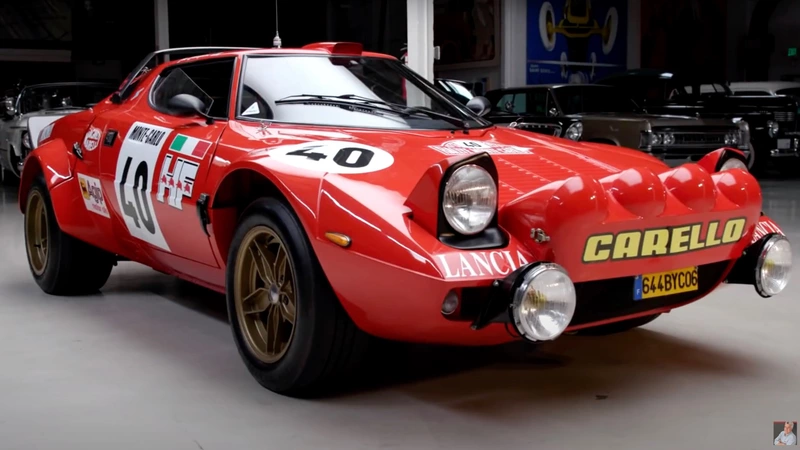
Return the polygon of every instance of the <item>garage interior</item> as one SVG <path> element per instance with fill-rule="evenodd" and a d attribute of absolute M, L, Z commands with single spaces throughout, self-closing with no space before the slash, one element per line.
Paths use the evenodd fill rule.
<path fill-rule="evenodd" d="M 0 350 L 0 449 L 127 449 L 214 450 L 270 448 L 363 449 L 484 449 L 488 447 L 632 449 L 718 448 L 759 449 L 774 445 L 774 422 L 800 421 L 799 357 L 800 275 L 796 267 L 786 291 L 772 298 L 759 298 L 752 286 L 730 285 L 640 328 L 609 336 L 566 335 L 552 342 L 533 345 L 521 342 L 486 348 L 434 346 L 381 342 L 372 347 L 363 370 L 344 391 L 328 398 L 303 400 L 281 396 L 260 387 L 241 363 L 228 322 L 224 296 L 132 262 L 120 262 L 99 294 L 64 298 L 44 294 L 32 279 L 26 256 L 17 180 L 7 177 L 0 189 Z M 240 0 L 206 7 L 187 0 L 158 0 L 129 4 L 107 0 L 11 0 L 0 6 L 0 87 L 59 81 L 120 81 L 147 53 L 161 48 L 200 46 L 272 47 L 276 31 L 275 2 Z M 469 7 L 442 0 L 317 0 L 295 3 L 279 0 L 278 31 L 284 48 L 320 41 L 361 41 L 366 49 L 402 57 L 407 48 L 409 66 L 427 78 L 462 79 L 480 95 L 487 90 L 529 85 L 531 61 L 527 49 L 532 15 L 527 10 L 542 0 L 475 0 Z M 608 0 L 595 3 L 624 5 L 626 48 L 622 70 L 645 68 L 681 71 L 731 81 L 799 81 L 800 65 L 797 59 L 800 0 Z M 800 175 L 769 170 L 758 177 L 763 193 L 763 212 L 777 222 L 791 242 L 800 242 Z M 493 4 L 492 48 L 479 56 L 447 53 L 460 38 L 451 22 L 436 24 L 439 17 L 463 17 L 486 2 Z M 479 26 L 467 19 L 460 26 Z"/>

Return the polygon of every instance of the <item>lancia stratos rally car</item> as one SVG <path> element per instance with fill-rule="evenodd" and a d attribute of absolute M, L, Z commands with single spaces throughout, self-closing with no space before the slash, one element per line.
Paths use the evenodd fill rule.
<path fill-rule="evenodd" d="M 371 337 L 425 343 L 486 346 L 518 340 L 549 341 L 566 332 L 615 332 L 639 326 L 666 312 L 706 296 L 723 283 L 751 284 L 762 297 L 778 294 L 787 286 L 791 264 L 791 246 L 777 225 L 762 213 L 761 191 L 738 150 L 719 149 L 697 162 L 673 168 L 641 152 L 600 144 L 583 143 L 495 126 L 483 119 L 489 101 L 478 96 L 463 107 L 391 56 L 365 52 L 357 43 L 317 43 L 298 49 L 172 49 L 149 54 L 113 95 L 88 110 L 61 118 L 41 133 L 40 144 L 23 165 L 19 197 L 30 269 L 41 290 L 54 295 L 90 294 L 102 288 L 117 261 L 132 260 L 225 294 L 234 340 L 249 371 L 265 388 L 288 395 L 313 395 L 333 387 L 355 365 Z"/>

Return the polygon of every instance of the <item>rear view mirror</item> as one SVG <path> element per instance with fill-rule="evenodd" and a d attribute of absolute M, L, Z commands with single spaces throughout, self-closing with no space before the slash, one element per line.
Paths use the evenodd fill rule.
<path fill-rule="evenodd" d="M 479 116 L 484 116 L 490 112 L 491 108 L 491 104 L 487 98 L 480 96 L 475 96 L 467 102 L 466 106 L 472 111 Z"/>

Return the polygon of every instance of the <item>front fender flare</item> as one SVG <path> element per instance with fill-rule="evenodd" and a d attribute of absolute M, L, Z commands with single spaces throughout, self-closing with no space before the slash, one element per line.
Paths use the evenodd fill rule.
<path fill-rule="evenodd" d="M 66 145 L 62 139 L 56 139 L 39 146 L 26 158 L 20 178 L 19 195 L 19 210 L 24 213 L 28 192 L 36 176 L 43 175 L 48 191 L 73 177 L 76 157 Z"/>

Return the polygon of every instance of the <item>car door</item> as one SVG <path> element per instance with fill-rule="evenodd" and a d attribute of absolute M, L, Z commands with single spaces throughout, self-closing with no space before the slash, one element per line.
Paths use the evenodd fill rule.
<path fill-rule="evenodd" d="M 122 234 L 127 236 L 152 258 L 177 270 L 200 276 L 190 265 L 181 266 L 182 259 L 213 267 L 219 267 L 208 236 L 198 218 L 196 205 L 219 139 L 227 125 L 235 58 L 217 58 L 170 66 L 161 71 L 152 83 L 136 91 L 130 108 L 120 108 L 104 115 L 94 124 L 101 134 L 99 175 L 108 191 L 112 191 L 115 197 L 110 206 L 121 220 Z M 197 115 L 180 115 L 169 108 L 169 100 L 179 94 L 193 95 L 203 101 L 209 120 Z"/>

